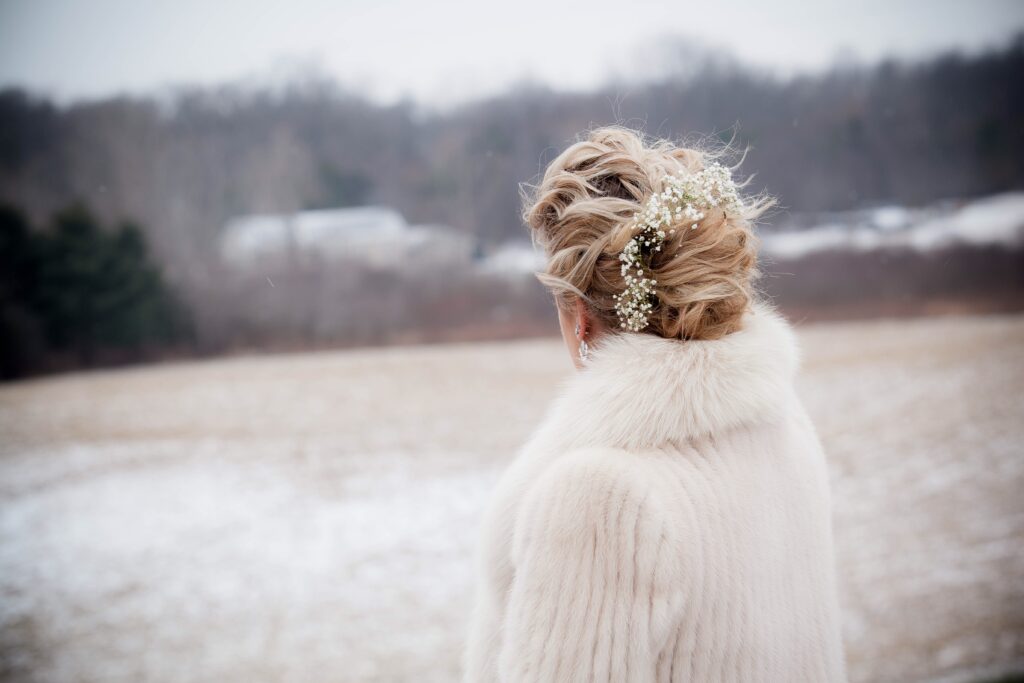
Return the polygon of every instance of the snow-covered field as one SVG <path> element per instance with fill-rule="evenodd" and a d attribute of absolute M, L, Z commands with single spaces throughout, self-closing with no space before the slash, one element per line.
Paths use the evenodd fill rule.
<path fill-rule="evenodd" d="M 940 202 L 928 207 L 912 208 L 897 206 L 829 213 L 814 217 L 802 217 L 802 221 L 811 220 L 811 225 L 798 229 L 794 226 L 764 236 L 762 248 L 768 254 L 780 259 L 797 259 L 820 251 L 835 250 L 869 251 L 879 249 L 908 249 L 924 252 L 959 244 L 978 246 L 986 245 L 1019 246 L 1024 242 L 1024 192 L 1012 192 L 963 202 Z"/>
<path fill-rule="evenodd" d="M 538 418 L 569 363 L 556 341 L 524 342 L 243 358 L 74 375 L 0 386 L 0 678 L 21 681 L 455 681 L 471 592 L 471 556 L 479 513 L 499 473 Z M 801 328 L 806 360 L 800 387 L 831 458 L 849 665 L 852 681 L 980 680 L 1024 666 L 1024 316 L 833 324 Z"/>

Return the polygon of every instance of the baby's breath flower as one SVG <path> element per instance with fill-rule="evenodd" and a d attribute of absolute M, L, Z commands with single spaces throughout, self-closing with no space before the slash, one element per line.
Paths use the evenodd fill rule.
<path fill-rule="evenodd" d="M 656 280 L 645 277 L 642 256 L 642 247 L 651 247 L 653 251 L 660 251 L 667 234 L 671 235 L 675 233 L 672 223 L 684 219 L 695 230 L 706 215 L 705 211 L 720 207 L 726 211 L 740 211 L 743 206 L 737 187 L 731 177 L 729 169 L 716 162 L 699 172 L 683 178 L 671 174 L 665 177 L 662 192 L 653 194 L 643 210 L 634 214 L 634 236 L 625 246 L 619 256 L 621 271 L 626 283 L 626 289 L 613 297 L 621 328 L 637 332 L 648 325 L 648 313 L 653 307 L 652 296 L 656 295 Z"/>

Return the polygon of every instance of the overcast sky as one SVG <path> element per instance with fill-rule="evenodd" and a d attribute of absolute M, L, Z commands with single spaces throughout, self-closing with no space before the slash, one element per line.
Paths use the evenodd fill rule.
<path fill-rule="evenodd" d="M 77 0 L 0 0 L 0 86 L 23 85 L 66 101 L 122 93 L 154 93 L 171 86 L 257 79 L 272 81 L 307 69 L 325 74 L 382 102 L 410 96 L 426 104 L 441 105 L 498 92 L 518 81 L 529 80 L 568 89 L 590 89 L 613 77 L 642 78 L 661 69 L 664 53 L 658 47 L 676 39 L 781 73 L 822 69 L 838 58 L 871 62 L 887 55 L 915 58 L 953 47 L 972 52 L 1005 43 L 1015 32 L 1024 30 L 1024 0 L 848 0 L 842 3 L 817 0 L 658 2 L 647 0 L 588 0 L 584 2 L 525 0 L 517 2 L 398 0 L 310 0 L 222 2 L 215 0 Z"/>

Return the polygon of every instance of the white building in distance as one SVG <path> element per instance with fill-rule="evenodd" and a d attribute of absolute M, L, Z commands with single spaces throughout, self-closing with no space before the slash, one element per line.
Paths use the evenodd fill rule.
<path fill-rule="evenodd" d="M 223 228 L 220 246 L 223 260 L 232 267 L 243 268 L 274 262 L 283 263 L 288 259 L 332 261 L 354 260 L 379 268 L 395 267 L 423 262 L 435 264 L 456 262 L 469 263 L 473 256 L 473 240 L 449 228 L 438 226 L 409 226 L 399 212 L 387 207 L 358 207 L 350 208 L 304 211 L 291 214 L 259 214 L 233 218 Z"/>

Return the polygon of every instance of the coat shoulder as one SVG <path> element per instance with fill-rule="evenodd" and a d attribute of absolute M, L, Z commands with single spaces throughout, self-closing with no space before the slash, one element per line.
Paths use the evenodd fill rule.
<path fill-rule="evenodd" d="M 595 503 L 605 499 L 602 494 L 612 491 L 633 497 L 645 497 L 653 492 L 650 475 L 646 470 L 643 454 L 623 448 L 608 446 L 586 446 L 573 449 L 555 459 L 543 469 L 530 489 L 530 495 L 537 497 L 546 497 L 568 494 L 581 497 L 579 502 Z"/>
<path fill-rule="evenodd" d="M 518 508 L 513 556 L 522 551 L 523 544 L 540 542 L 561 548 L 582 536 L 596 533 L 617 533 L 621 530 L 633 532 L 639 528 L 659 526 L 664 522 L 664 509 L 659 500 L 654 478 L 646 471 L 641 454 L 614 447 L 583 447 L 566 453 L 547 466 L 525 491 Z"/>

